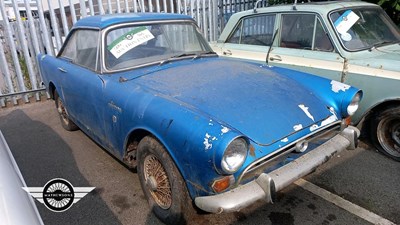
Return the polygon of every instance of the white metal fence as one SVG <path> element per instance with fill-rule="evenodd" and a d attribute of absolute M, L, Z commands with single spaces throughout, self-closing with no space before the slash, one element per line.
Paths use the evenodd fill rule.
<path fill-rule="evenodd" d="M 216 40 L 222 30 L 225 23 L 232 13 L 253 8 L 257 0 L 42 0 L 0 0 L 0 18 L 4 18 L 0 23 L 0 106 L 4 107 L 8 104 L 16 105 L 21 102 L 40 101 L 44 88 L 41 83 L 41 78 L 37 68 L 36 55 L 42 51 L 53 56 L 59 51 L 64 39 L 75 22 L 81 18 L 94 15 L 135 12 L 179 13 L 189 15 L 195 19 L 208 42 Z M 16 17 L 10 18 L 10 10 Z"/>

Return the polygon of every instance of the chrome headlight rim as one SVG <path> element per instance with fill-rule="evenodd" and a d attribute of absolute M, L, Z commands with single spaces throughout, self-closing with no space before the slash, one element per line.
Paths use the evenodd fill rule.
<path fill-rule="evenodd" d="M 346 112 L 348 116 L 353 116 L 355 114 L 359 107 L 359 103 L 360 103 L 362 97 L 362 93 L 361 92 L 357 92 L 353 97 L 349 104 L 348 105 L 346 109 Z"/>
<path fill-rule="evenodd" d="M 243 137 L 237 137 L 231 141 L 227 146 L 222 156 L 220 165 L 223 172 L 227 174 L 232 174 L 238 171 L 243 165 L 246 160 L 248 152 L 249 146 L 249 144 L 247 140 Z"/>

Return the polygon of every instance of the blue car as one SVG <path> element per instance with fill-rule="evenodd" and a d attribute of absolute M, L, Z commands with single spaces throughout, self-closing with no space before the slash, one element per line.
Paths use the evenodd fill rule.
<path fill-rule="evenodd" d="M 356 111 L 362 96 L 361 90 L 339 82 L 287 69 L 229 59 L 219 58 L 200 34 L 194 20 L 184 14 L 120 14 L 88 17 L 77 21 L 56 57 L 42 54 L 37 56 L 43 81 L 58 110 L 63 127 L 70 131 L 80 129 L 96 142 L 128 166 L 137 170 L 143 191 L 155 215 L 167 224 L 184 224 L 200 210 L 212 213 L 237 211 L 261 199 L 270 202 L 275 201 L 276 193 L 325 162 L 335 154 L 345 149 L 356 148 L 359 131 L 350 125 L 351 117 Z"/>

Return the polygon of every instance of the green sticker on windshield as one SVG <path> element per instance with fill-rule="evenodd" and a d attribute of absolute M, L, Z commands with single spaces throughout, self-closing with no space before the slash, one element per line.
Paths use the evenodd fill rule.
<path fill-rule="evenodd" d="M 149 30 L 145 27 L 139 27 L 126 33 L 117 39 L 112 42 L 107 48 L 114 56 L 114 57 L 118 58 L 130 50 L 141 44 L 146 42 L 154 38 L 154 37 Z"/>

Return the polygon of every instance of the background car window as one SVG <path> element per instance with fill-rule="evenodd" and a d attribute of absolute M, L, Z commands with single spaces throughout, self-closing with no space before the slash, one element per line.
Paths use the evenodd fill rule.
<path fill-rule="evenodd" d="M 243 19 L 237 27 L 232 35 L 227 42 L 230 43 L 244 44 L 255 45 L 260 45 L 269 46 L 272 44 L 272 40 L 274 29 L 275 19 L 275 15 L 263 15 L 259 16 L 253 17 Z"/>
<path fill-rule="evenodd" d="M 66 45 L 61 54 L 61 57 L 68 58 L 74 63 L 93 70 L 97 69 L 97 52 L 98 48 L 99 32 L 94 30 L 76 30 L 69 39 Z"/>
<path fill-rule="evenodd" d="M 332 52 L 334 49 L 331 41 L 329 37 L 327 32 L 324 29 L 319 19 L 317 19 L 316 24 L 315 34 L 314 45 L 313 50 L 321 51 Z"/>
<path fill-rule="evenodd" d="M 281 34 L 280 47 L 302 49 L 322 51 L 333 51 L 334 49 L 329 37 L 324 30 L 322 25 L 316 15 L 310 14 L 288 14 L 282 16 L 282 28 Z"/>
<path fill-rule="evenodd" d="M 282 20 L 282 24 L 281 39 L 280 46 L 283 47 L 301 49 L 310 49 L 311 51 L 313 34 L 315 19 L 315 15 L 309 14 L 291 14 L 289 15 L 283 15 Z"/>

